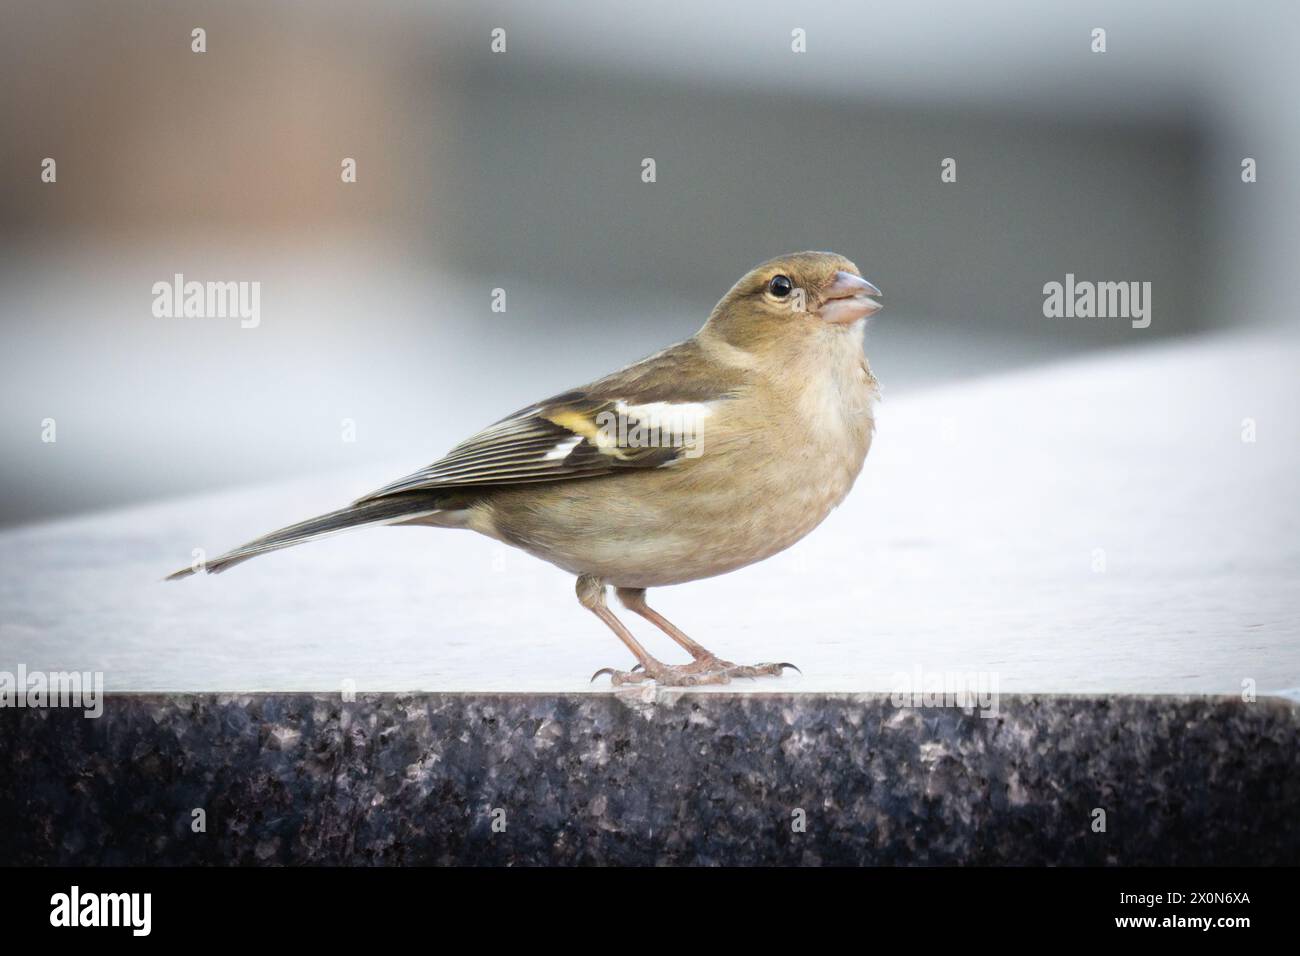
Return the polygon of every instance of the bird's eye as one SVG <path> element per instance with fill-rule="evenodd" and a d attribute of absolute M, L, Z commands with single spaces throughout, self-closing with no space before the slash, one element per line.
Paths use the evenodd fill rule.
<path fill-rule="evenodd" d="M 775 276 L 769 281 L 768 286 L 769 292 L 777 298 L 784 298 L 790 295 L 793 289 L 793 284 L 790 278 L 784 274 L 780 274 Z"/>

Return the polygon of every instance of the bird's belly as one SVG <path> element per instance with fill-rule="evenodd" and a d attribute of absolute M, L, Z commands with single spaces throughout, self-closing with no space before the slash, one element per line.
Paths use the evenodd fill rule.
<path fill-rule="evenodd" d="M 743 495 L 728 481 L 695 481 L 690 475 L 666 476 L 661 472 L 566 482 L 522 494 L 504 491 L 490 499 L 482 520 L 472 526 L 576 574 L 594 574 L 614 586 L 651 588 L 714 576 L 760 561 L 794 544 L 816 527 L 845 496 L 855 479 L 860 461 L 834 469 L 792 468 L 788 461 L 779 468 L 749 470 Z"/>

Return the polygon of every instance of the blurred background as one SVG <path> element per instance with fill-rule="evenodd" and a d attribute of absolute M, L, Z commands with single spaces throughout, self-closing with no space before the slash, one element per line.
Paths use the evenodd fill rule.
<path fill-rule="evenodd" d="M 114 2 L 4 0 L 0 45 L 0 414 L 1 524 L 11 525 L 208 489 L 389 461 L 414 470 L 481 425 L 691 334 L 729 284 L 760 260 L 801 248 L 834 249 L 884 290 L 887 307 L 868 333 L 868 353 L 888 396 L 1103 349 L 1138 349 L 1179 337 L 1227 334 L 1289 338 L 1300 207 L 1297 27 L 1300 9 L 1294 2 L 1206 3 L 664 3 L 618 6 L 601 3 Z M 1087 280 L 1151 282 L 1153 323 L 1140 331 L 1121 319 L 1045 319 L 1042 286 L 1070 274 Z M 245 330 L 235 318 L 155 318 L 152 285 L 179 272 L 188 280 L 260 282 L 261 325 Z M 1258 183 L 1241 182 L 1244 157 L 1258 161 Z M 943 159 L 956 159 L 957 182 L 941 182 Z M 193 28 L 206 30 L 206 53 L 191 52 Z M 356 159 L 357 182 L 342 182 L 341 162 Z M 56 159 L 57 182 L 41 181 L 44 158 Z M 806 31 L 806 53 L 791 51 L 793 29 Z M 1093 53 L 1093 29 L 1106 30 L 1106 53 Z M 656 160 L 656 182 L 641 181 L 645 157 Z M 57 443 L 42 442 L 44 420 L 57 422 Z M 506 52 L 491 51 L 493 29 L 504 28 Z M 493 288 L 506 290 L 506 312 L 493 312 Z"/>

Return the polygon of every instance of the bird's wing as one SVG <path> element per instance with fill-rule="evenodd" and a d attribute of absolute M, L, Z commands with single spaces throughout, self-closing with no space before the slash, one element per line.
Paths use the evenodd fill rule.
<path fill-rule="evenodd" d="M 727 382 L 696 374 L 695 350 L 684 343 L 581 389 L 570 391 L 516 412 L 456 446 L 443 458 L 362 498 L 358 502 L 414 491 L 462 489 L 594 477 L 624 469 L 664 467 L 699 454 L 704 426 L 716 403 L 729 397 Z"/>

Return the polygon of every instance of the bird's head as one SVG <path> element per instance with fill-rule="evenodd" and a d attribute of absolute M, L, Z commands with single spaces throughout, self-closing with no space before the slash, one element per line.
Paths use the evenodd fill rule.
<path fill-rule="evenodd" d="M 861 321 L 883 307 L 876 299 L 882 292 L 862 277 L 856 265 L 842 256 L 827 252 L 801 252 L 774 258 L 756 267 L 739 280 L 715 306 L 705 327 L 732 344 L 743 347 L 791 337 L 825 334 L 829 330 L 861 329 Z"/>

